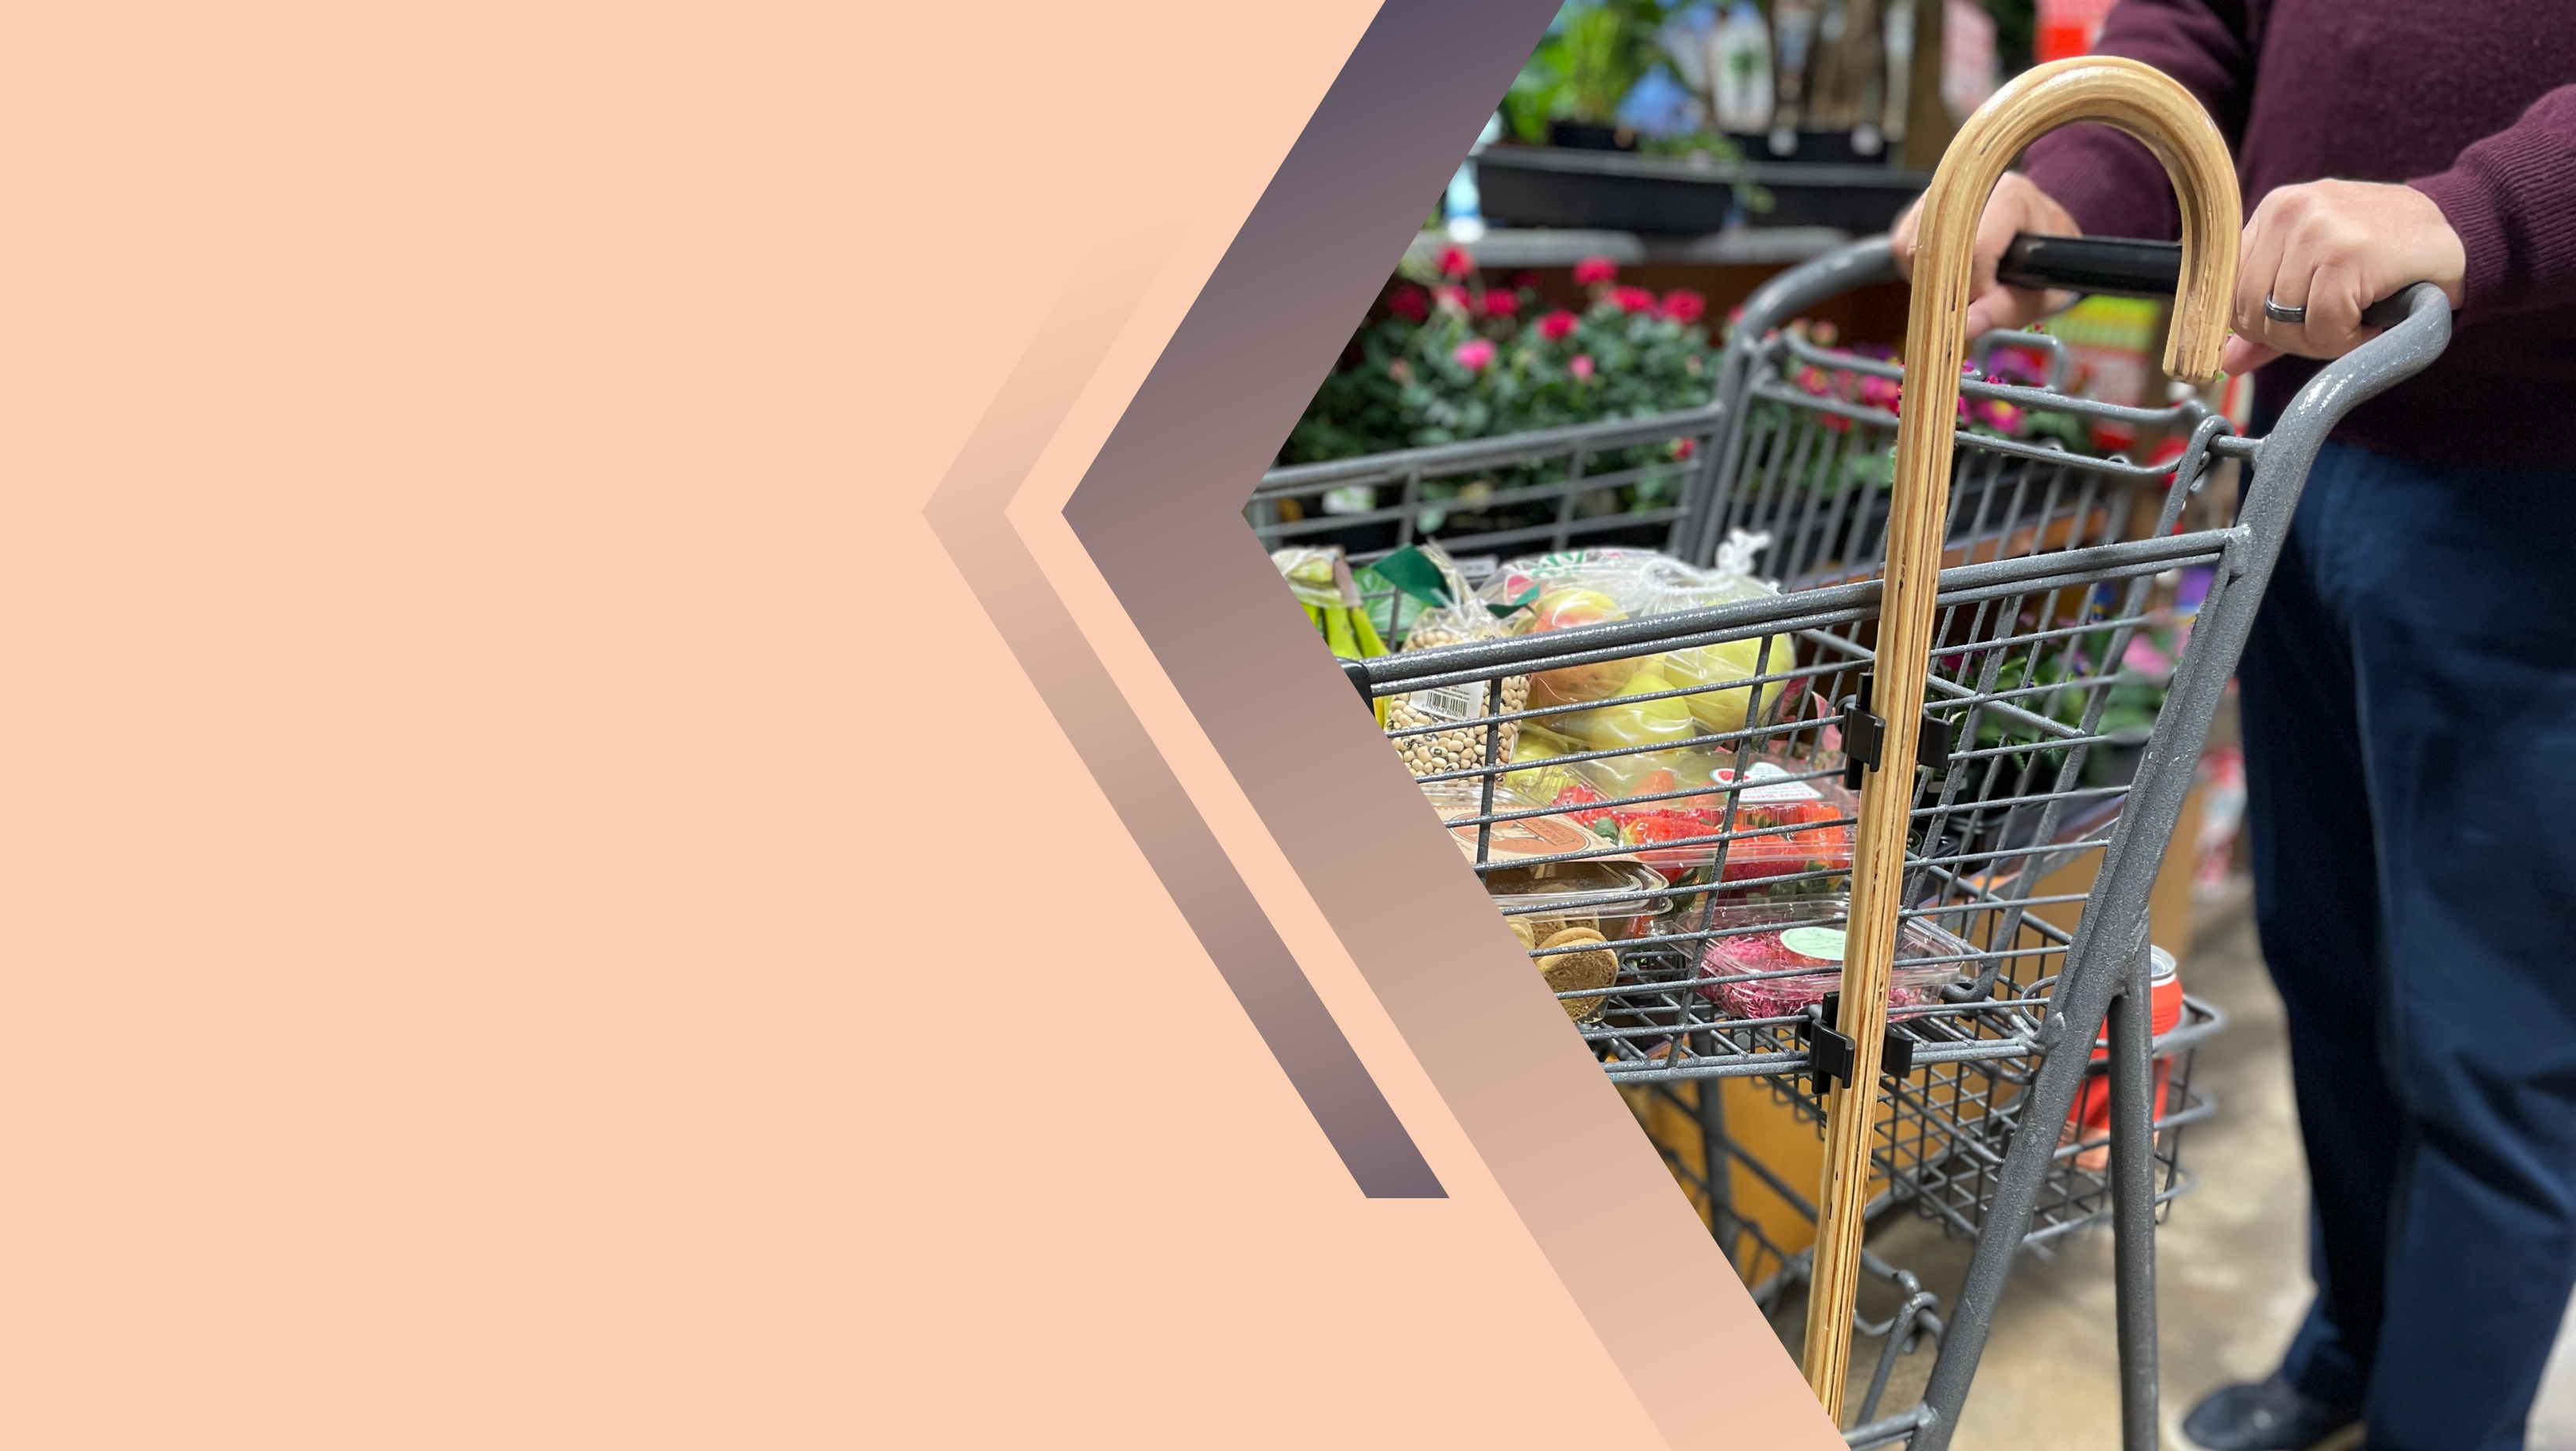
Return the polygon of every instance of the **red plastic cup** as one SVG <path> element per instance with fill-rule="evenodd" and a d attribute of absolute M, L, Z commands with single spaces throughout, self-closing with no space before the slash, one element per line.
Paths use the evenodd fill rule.
<path fill-rule="evenodd" d="M 2109 1055 L 2107 1021 L 2091 1055 L 2091 1064 L 2068 1119 L 2074 1139 L 2099 1138 L 2109 1130 L 2110 1098 L 2106 1071 Z M 2151 1031 L 2159 1037 L 2171 1031 L 2182 1019 L 2184 1001 L 2175 960 L 2162 948 L 2151 948 Z M 2170 1056 L 2159 1056 L 2154 1063 L 2153 1102 L 2159 1115 L 2164 1109 L 2171 1066 Z M 2098 1149 L 2085 1157 L 2098 1157 Z"/>

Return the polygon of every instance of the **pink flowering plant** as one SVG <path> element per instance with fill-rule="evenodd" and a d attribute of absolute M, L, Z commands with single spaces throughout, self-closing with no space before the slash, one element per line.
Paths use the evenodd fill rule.
<path fill-rule="evenodd" d="M 1410 259 L 1383 297 L 1382 315 L 1361 329 L 1294 429 L 1280 457 L 1283 464 L 1313 462 L 1700 406 L 1710 401 L 1723 335 L 1712 337 L 1703 296 L 1682 288 L 1661 294 L 1619 282 L 1616 265 L 1604 258 L 1585 259 L 1573 272 L 1590 297 L 1581 309 L 1558 307 L 1539 294 L 1530 275 L 1488 284 L 1464 249 L 1449 247 L 1427 265 Z M 1685 439 L 1593 456 L 1593 471 L 1641 470 L 1632 481 L 1586 494 L 1574 506 L 1583 517 L 1651 509 L 1668 502 L 1682 487 L 1693 445 Z M 1439 510 L 1425 527 L 1508 527 L 1514 520 L 1475 513 L 1474 503 L 1497 488 L 1548 482 L 1562 464 L 1503 471 L 1511 476 L 1422 485 L 1427 502 L 1463 497 L 1464 508 Z"/>
<path fill-rule="evenodd" d="M 1711 338 L 1703 296 L 1683 289 L 1662 294 L 1618 283 L 1615 264 L 1597 257 L 1577 265 L 1573 276 L 1592 296 L 1581 310 L 1553 307 L 1523 278 L 1488 285 L 1465 250 L 1451 246 L 1426 267 L 1410 261 L 1385 294 L 1382 317 L 1362 328 L 1291 434 L 1280 460 L 1304 463 L 1690 407 L 1709 402 L 1722 338 Z"/>
<path fill-rule="evenodd" d="M 1730 320 L 1709 319 L 1705 297 L 1684 288 L 1659 294 L 1621 281 L 1618 267 L 1606 257 L 1583 258 L 1571 272 L 1589 298 L 1581 308 L 1558 307 L 1538 291 L 1532 273 L 1488 283 L 1469 252 L 1453 244 L 1433 256 L 1410 256 L 1293 429 L 1278 458 L 1282 464 L 1310 463 L 1704 406 L 1710 401 Z M 1593 455 L 1586 472 L 1624 475 L 1624 481 L 1582 494 L 1573 505 L 1576 517 L 1649 511 L 1669 504 L 1683 488 L 1697 444 L 1686 437 Z M 1535 522 L 1480 503 L 1508 489 L 1555 482 L 1565 470 L 1560 462 L 1499 469 L 1489 478 L 1422 482 L 1423 530 L 1496 530 Z M 1841 433 L 1865 430 L 1843 447 L 1799 451 L 1811 473 L 1805 485 L 1823 492 L 1886 488 L 1893 474 L 1893 429 L 1829 412 L 1814 412 L 1812 424 Z M 2075 419 L 1998 400 L 1961 398 L 1959 425 L 1974 433 L 2034 441 L 2053 439 L 2079 454 L 2093 451 Z M 1902 410 L 1899 382 L 1855 369 L 1799 363 L 1785 380 L 1806 394 L 1892 415 Z M 1992 381 L 2034 385 L 2044 378 L 2043 359 L 2025 350 L 2002 348 L 1988 358 Z M 1833 324 L 1800 320 L 1785 330 L 1822 349 L 1837 345 Z M 1772 401 L 1749 425 L 1758 432 L 1787 426 L 1791 409 Z M 1893 349 L 1861 345 L 1843 350 L 1860 359 L 1893 361 Z M 1382 506 L 1385 500 L 1354 499 L 1352 510 Z"/>
<path fill-rule="evenodd" d="M 2002 399 L 1971 398 L 1963 391 L 1956 405 L 1958 427 L 1974 434 L 2015 439 L 2053 438 L 2078 452 L 2090 450 L 2083 429 L 2064 415 L 2024 407 Z M 1902 383 L 1876 374 L 1806 364 L 1791 374 L 1795 385 L 1812 396 L 1834 398 L 1894 414 L 1902 412 Z M 2040 387 L 2047 379 L 2045 359 L 2031 348 L 2005 346 L 1991 350 L 1983 373 L 1973 363 L 1962 363 L 1963 378 L 2020 387 Z M 1793 322 L 1788 330 L 1821 347 L 1832 347 L 1837 336 L 1831 322 Z M 1897 349 L 1881 345 L 1855 344 L 1844 350 L 1855 357 L 1883 363 L 1897 362 Z M 1848 428 L 1848 421 L 1836 419 L 1825 424 L 1830 428 Z"/>
<path fill-rule="evenodd" d="M 1814 426 L 1855 440 L 1841 447 L 1810 452 L 1806 486 L 1829 494 L 1856 488 L 1887 489 L 1893 478 L 1894 430 L 1887 422 L 1816 409 L 1810 416 Z M 1971 397 L 1963 390 L 1956 404 L 1956 427 L 1967 434 L 2060 446 L 2078 455 L 2099 456 L 2095 443 L 2076 417 L 2049 409 L 2028 407 L 2003 399 Z M 1784 383 L 1813 398 L 1855 406 L 1892 418 L 1903 413 L 1904 389 L 1900 380 L 1869 371 L 1800 360 L 1794 355 L 1784 361 Z M 2021 387 L 2040 387 L 2047 379 L 2045 358 L 2029 348 L 1997 347 L 1986 357 L 1984 373 L 1971 363 L 1962 363 L 1963 378 Z M 1781 403 L 1757 398 L 1752 405 L 1751 430 L 1770 434 L 1795 425 L 1790 409 Z M 1797 320 L 1783 330 L 1818 349 L 1837 348 L 1838 334 L 1832 322 Z M 1898 361 L 1897 349 L 1881 345 L 1853 344 L 1838 349 L 1856 359 L 1891 365 Z"/>

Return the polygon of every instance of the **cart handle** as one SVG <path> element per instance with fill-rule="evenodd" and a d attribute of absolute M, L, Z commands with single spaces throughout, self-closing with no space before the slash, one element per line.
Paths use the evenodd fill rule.
<path fill-rule="evenodd" d="M 2096 237 L 2068 237 L 2016 234 L 1999 261 L 1997 279 L 2009 286 L 2167 299 L 2175 293 L 2182 274 L 2182 248 L 2178 243 Z M 2401 290 L 2366 307 L 2360 318 L 2364 325 L 2385 330 L 2408 316 L 2407 292 Z"/>
<path fill-rule="evenodd" d="M 1890 724 L 1860 802 L 1837 1028 L 1853 1048 L 1849 1079 L 1831 1087 L 1804 1360 L 1805 1378 L 1828 1414 L 1838 1421 L 1843 1404 L 1871 1163 L 1887 995 L 1902 897 L 1906 840 L 1916 788 L 1916 733 L 1931 646 L 1975 236 L 1988 199 L 2007 166 L 2040 134 L 2077 122 L 2105 122 L 2144 141 L 2173 181 L 2183 221 L 2178 290 L 2164 360 L 2166 374 L 2198 385 L 2216 377 L 2229 326 L 2243 213 L 2227 144 L 2197 100 L 2180 84 L 2151 67 L 2116 57 L 2085 57 L 2037 66 L 2001 89 L 1967 121 L 1947 149 L 1922 202 L 1904 359 L 1907 397 L 1898 428 L 1872 707 Z"/>

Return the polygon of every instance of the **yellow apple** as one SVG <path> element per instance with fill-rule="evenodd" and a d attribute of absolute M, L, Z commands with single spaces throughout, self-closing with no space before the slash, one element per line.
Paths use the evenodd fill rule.
<path fill-rule="evenodd" d="M 1501 778 L 1503 783 L 1524 798 L 1542 804 L 1551 802 L 1570 778 L 1564 767 L 1552 764 L 1541 766 L 1536 763 L 1550 760 L 1575 748 L 1549 733 L 1533 729 L 1525 722 L 1510 757 L 1511 763 L 1531 767 L 1508 773 Z"/>
<path fill-rule="evenodd" d="M 1767 659 L 1762 658 L 1763 641 L 1759 637 L 1669 652 L 1648 664 L 1678 688 L 1723 685 L 1752 678 L 1757 674 L 1778 675 L 1796 666 L 1795 644 L 1789 635 L 1772 636 Z M 1754 692 L 1751 688 L 1712 690 L 1679 698 L 1706 733 L 1726 733 L 1743 729 Z M 1775 702 L 1798 682 L 1774 680 L 1760 687 L 1761 700 Z"/>
<path fill-rule="evenodd" d="M 1577 739 L 1587 751 L 1677 745 L 1699 733 L 1684 698 L 1628 701 L 1627 697 L 1653 695 L 1676 687 L 1662 676 L 1645 670 L 1630 678 L 1614 702 L 1562 718 L 1558 728 Z M 1627 788 L 1616 794 L 1631 794 L 1635 782 L 1658 768 L 1671 768 L 1679 751 L 1648 750 L 1589 763 L 1593 771 L 1606 782 Z"/>

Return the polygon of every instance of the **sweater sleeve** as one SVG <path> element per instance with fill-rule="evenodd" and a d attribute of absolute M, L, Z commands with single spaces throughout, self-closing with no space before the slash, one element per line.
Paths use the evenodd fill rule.
<path fill-rule="evenodd" d="M 2461 325 L 2534 309 L 2576 306 L 2576 84 L 2551 90 L 2530 106 L 2513 126 L 2468 146 L 2448 170 L 2409 182 L 2438 205 L 2464 243 L 2466 266 Z"/>
<path fill-rule="evenodd" d="M 2146 62 L 2180 82 L 2202 102 L 2233 150 L 2242 141 L 2257 49 L 2248 0 L 2122 0 L 2110 10 L 2093 52 Z M 2022 168 L 2035 184 L 2066 207 L 2087 234 L 2170 240 L 2180 236 L 2179 210 L 2163 167 L 2143 144 L 2110 127 L 2089 125 L 2062 128 L 2030 146 Z"/>

